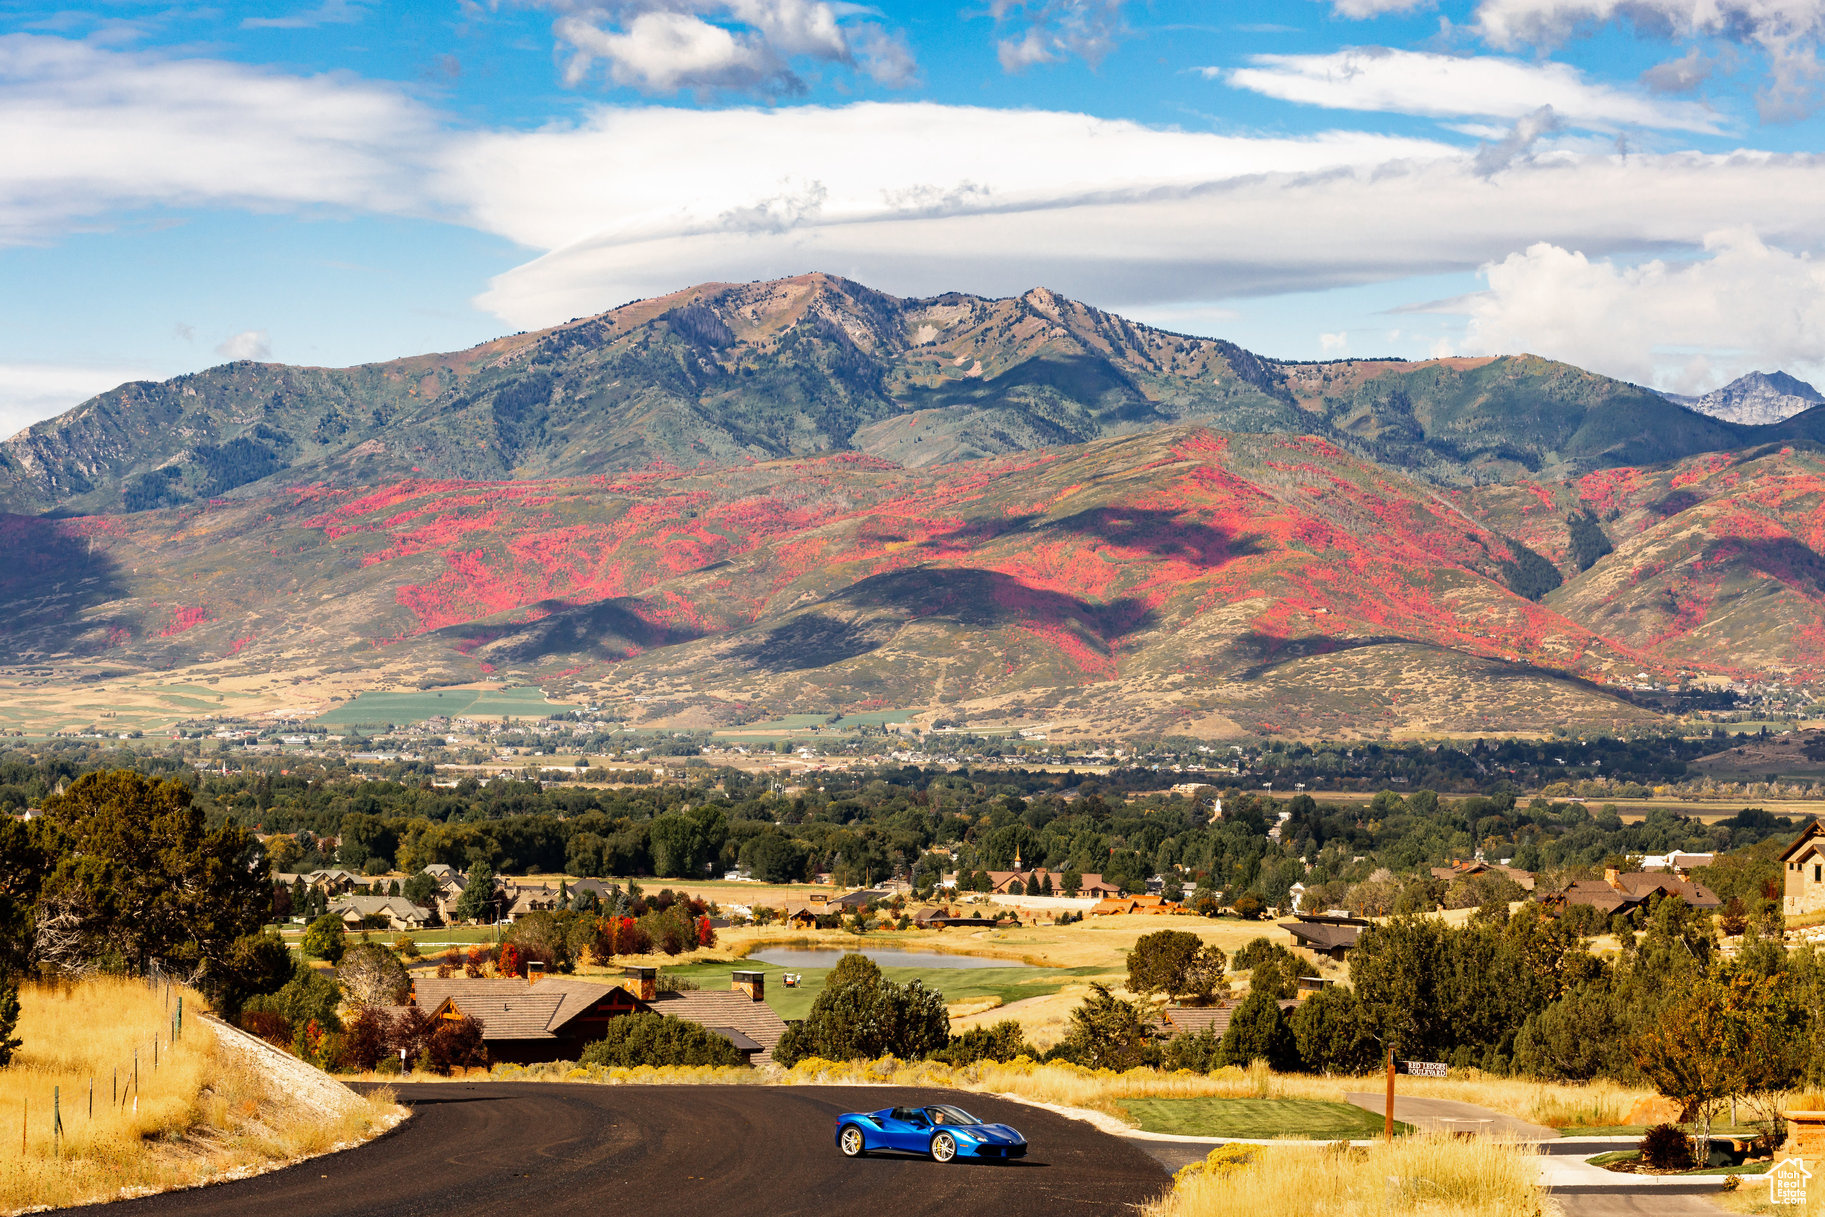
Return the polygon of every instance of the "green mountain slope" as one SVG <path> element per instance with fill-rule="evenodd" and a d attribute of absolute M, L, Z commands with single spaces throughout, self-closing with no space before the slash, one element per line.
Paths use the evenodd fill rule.
<path fill-rule="evenodd" d="M 1356 453 L 1447 485 L 1508 477 L 1523 471 L 1556 477 L 1825 431 L 1825 407 L 1769 428 L 1742 428 L 1698 415 L 1634 386 L 1536 358 L 1279 364 L 1226 342 L 1161 332 L 1040 289 L 999 301 L 958 294 L 920 300 L 895 298 L 825 274 L 743 285 L 709 284 L 460 352 L 336 370 L 238 362 L 164 382 L 127 384 L 0 444 L 0 507 L 20 513 L 143 510 L 299 484 L 363 485 L 405 476 L 486 479 L 586 476 L 657 467 L 685 468 L 852 450 L 914 468 L 1193 423 L 1236 432 L 1318 434 Z"/>

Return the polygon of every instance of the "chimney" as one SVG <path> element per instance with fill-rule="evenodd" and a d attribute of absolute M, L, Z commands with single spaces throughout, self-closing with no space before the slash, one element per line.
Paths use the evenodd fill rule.
<path fill-rule="evenodd" d="M 536 985 L 544 975 L 545 967 L 543 961 L 529 960 L 526 964 L 526 976 L 529 986 Z"/>
<path fill-rule="evenodd" d="M 1620 872 L 1615 868 L 1606 868 L 1604 875 L 1605 881 L 1610 887 L 1620 890 L 1621 885 L 1619 879 Z"/>
<path fill-rule="evenodd" d="M 623 969 L 624 978 L 623 987 L 640 1000 L 650 1002 L 656 999 L 656 967 L 646 966 L 628 966 Z"/>
<path fill-rule="evenodd" d="M 764 1000 L 764 972 L 757 970 L 737 970 L 732 973 L 732 990 L 746 993 L 752 1001 L 758 1002 Z"/>

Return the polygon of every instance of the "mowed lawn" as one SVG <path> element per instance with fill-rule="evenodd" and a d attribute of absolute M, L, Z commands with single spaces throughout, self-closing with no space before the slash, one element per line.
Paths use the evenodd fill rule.
<path fill-rule="evenodd" d="M 927 988 L 940 992 L 948 1004 L 994 997 L 1006 1004 L 1024 998 L 1050 995 L 1071 984 L 1082 983 L 1086 977 L 1106 976 L 1109 969 L 1096 967 L 1060 969 L 1021 967 L 996 968 L 883 967 L 881 971 L 887 979 L 903 984 L 917 979 Z M 767 1002 L 785 1020 L 806 1018 L 817 995 L 822 992 L 830 968 L 784 967 L 757 961 L 673 965 L 662 968 L 666 974 L 691 979 L 704 989 L 729 988 L 731 972 L 738 968 L 765 972 Z M 798 987 L 787 988 L 781 976 L 788 971 L 802 977 Z"/>
<path fill-rule="evenodd" d="M 1375 1138 L 1383 1134 L 1383 1117 L 1346 1103 L 1304 1099 L 1211 1098 L 1135 1098 L 1121 1100 L 1120 1106 L 1142 1130 L 1182 1136 L 1229 1137 L 1248 1139 L 1296 1138 L 1318 1140 L 1355 1140 Z M 1396 1121 L 1396 1133 L 1404 1135 L 1412 1131 L 1409 1125 Z"/>

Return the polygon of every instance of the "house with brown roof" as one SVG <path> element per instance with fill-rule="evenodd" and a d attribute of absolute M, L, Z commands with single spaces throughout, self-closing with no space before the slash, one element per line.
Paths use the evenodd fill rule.
<path fill-rule="evenodd" d="M 1801 832 L 1780 856 L 1784 874 L 1784 891 L 1783 912 L 1789 916 L 1825 910 L 1825 827 L 1815 818 Z"/>
<path fill-rule="evenodd" d="M 1182 1034 L 1193 1034 L 1208 1030 L 1219 1039 L 1227 1031 L 1235 1011 L 1241 1005 L 1241 999 L 1230 998 L 1205 1006 L 1168 1005 L 1159 1012 L 1156 1023 L 1161 1038 L 1170 1039 Z M 1277 1003 L 1284 1012 L 1290 1010 L 1298 1004 L 1296 999 L 1282 999 Z"/>
<path fill-rule="evenodd" d="M 1659 872 L 1623 872 L 1612 868 L 1606 870 L 1603 880 L 1578 880 L 1557 891 L 1536 894 L 1535 899 L 1550 907 L 1563 908 L 1572 905 L 1589 905 L 1608 915 L 1627 913 L 1647 906 L 1655 896 L 1680 899 L 1698 911 L 1712 911 L 1722 906 L 1722 901 L 1709 889 L 1694 881 Z"/>
<path fill-rule="evenodd" d="M 1167 901 L 1160 895 L 1147 894 L 1102 899 L 1088 911 L 1090 916 L 1125 915 L 1172 915 L 1183 911 L 1180 905 Z"/>
<path fill-rule="evenodd" d="M 698 1023 L 729 1040 L 753 1066 L 771 1064 L 773 1051 L 786 1029 L 786 1024 L 765 1000 L 765 973 L 761 970 L 739 970 L 732 971 L 730 988 L 726 990 L 653 991 L 651 997 L 642 997 L 654 1012 Z"/>
<path fill-rule="evenodd" d="M 1044 868 L 1032 868 L 1027 870 L 987 871 L 991 894 L 1010 894 L 1016 881 L 1021 885 L 1022 894 L 1029 895 L 1041 894 L 1048 879 L 1054 896 L 1066 896 L 1064 872 L 1050 871 Z M 1080 877 L 1076 896 L 1084 898 L 1112 897 L 1121 895 L 1121 886 L 1106 881 L 1100 873 L 1082 873 Z"/>
<path fill-rule="evenodd" d="M 1363 930 L 1371 924 L 1367 919 L 1326 914 L 1297 914 L 1295 921 L 1279 923 L 1279 927 L 1289 932 L 1303 948 L 1336 960 L 1342 960 L 1350 949 L 1355 945 Z"/>
<path fill-rule="evenodd" d="M 1513 866 L 1496 863 L 1487 863 L 1480 860 L 1455 860 L 1448 865 L 1430 868 L 1430 873 L 1436 878 L 1448 883 L 1456 879 L 1469 878 L 1484 874 L 1497 874 L 1514 882 L 1525 890 L 1532 891 L 1535 885 L 1535 876 L 1530 872 Z"/>
<path fill-rule="evenodd" d="M 492 1062 L 527 1063 L 578 1059 L 584 1047 L 603 1037 L 609 1020 L 622 1015 L 649 1010 L 650 1006 L 621 986 L 564 977 L 528 978 L 420 978 L 414 979 L 412 1002 L 435 1017 L 473 1017 L 481 1023 L 484 1045 Z"/>

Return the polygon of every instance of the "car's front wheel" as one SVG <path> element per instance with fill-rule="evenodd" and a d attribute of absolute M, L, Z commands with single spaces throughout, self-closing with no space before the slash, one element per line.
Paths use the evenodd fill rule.
<path fill-rule="evenodd" d="M 839 1138 L 839 1146 L 845 1156 L 853 1158 L 864 1156 L 866 1151 L 864 1135 L 860 1129 L 853 1125 L 848 1125 L 843 1130 Z"/>
<path fill-rule="evenodd" d="M 953 1136 L 948 1133 L 939 1133 L 933 1139 L 931 1145 L 931 1156 L 940 1163 L 947 1163 L 955 1158 L 957 1151 L 957 1144 Z"/>

